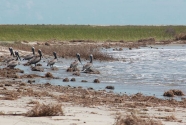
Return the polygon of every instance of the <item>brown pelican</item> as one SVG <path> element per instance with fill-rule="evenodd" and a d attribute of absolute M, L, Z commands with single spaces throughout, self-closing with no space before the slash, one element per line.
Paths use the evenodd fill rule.
<path fill-rule="evenodd" d="M 39 56 L 34 56 L 29 62 L 29 64 L 35 64 L 35 67 L 37 63 L 41 60 L 42 54 L 41 50 L 40 49 L 38 50 Z"/>
<path fill-rule="evenodd" d="M 33 46 L 32 49 L 33 54 L 30 54 L 23 56 L 23 60 L 28 60 L 32 59 L 35 55 L 35 48 Z"/>
<path fill-rule="evenodd" d="M 77 60 L 76 60 L 70 64 L 70 68 L 74 68 L 73 69 L 77 68 L 79 61 L 82 65 L 81 61 L 79 52 L 78 54 L 77 52 L 76 57 L 79 59 Z"/>
<path fill-rule="evenodd" d="M 54 58 L 53 60 L 48 61 L 47 66 L 51 65 L 49 66 L 52 67 L 50 66 L 54 67 L 52 66 L 57 62 L 58 58 L 57 60 L 57 56 L 56 52 L 53 52 Z"/>
<path fill-rule="evenodd" d="M 20 59 L 21 60 L 18 52 L 16 50 L 15 52 L 16 57 L 17 55 L 17 59 L 9 62 L 7 66 L 8 67 L 13 68 L 19 64 L 18 59 Z"/>
<path fill-rule="evenodd" d="M 10 56 L 9 56 L 3 60 L 5 61 L 3 62 L 7 62 L 7 63 L 11 61 L 16 60 L 16 56 L 17 58 L 16 54 L 14 55 L 13 49 L 14 48 L 10 47 L 9 46 Z"/>
<path fill-rule="evenodd" d="M 92 66 L 93 56 L 94 55 L 90 54 L 90 62 L 86 62 L 88 63 L 84 65 L 82 71 L 85 71 L 91 68 Z"/>

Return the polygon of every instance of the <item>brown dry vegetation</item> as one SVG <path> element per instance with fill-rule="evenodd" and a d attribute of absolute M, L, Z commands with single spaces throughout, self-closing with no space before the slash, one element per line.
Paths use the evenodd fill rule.
<path fill-rule="evenodd" d="M 34 46 L 36 50 L 41 49 L 43 54 L 52 55 L 53 50 L 54 51 L 56 52 L 58 57 L 64 57 L 62 58 L 72 57 L 76 57 L 76 53 L 80 53 L 81 57 L 87 59 L 89 59 L 89 55 L 92 54 L 93 54 L 94 59 L 101 60 L 113 60 L 113 58 L 105 53 L 101 52 L 97 45 L 93 44 L 80 44 L 76 45 L 64 44 L 55 44 L 50 46 L 42 45 L 34 45 Z M 19 44 L 5 44 L 1 43 L 2 46 L 10 47 L 10 46 L 14 48 L 15 49 L 23 50 L 26 51 L 30 51 L 31 53 L 31 45 L 18 43 Z"/>
<path fill-rule="evenodd" d="M 178 96 L 183 96 L 185 94 L 180 90 L 170 89 L 172 90 L 169 90 L 165 92 L 164 92 L 163 96 L 171 97 Z"/>
<path fill-rule="evenodd" d="M 0 69 L 0 76 L 8 78 L 20 78 L 20 76 L 16 74 L 19 73 L 24 73 L 24 71 L 17 68 L 12 69 L 8 68 L 2 68 L 4 69 Z"/>
<path fill-rule="evenodd" d="M 159 117 L 161 116 L 152 117 L 148 116 L 148 107 L 153 107 L 153 108 L 157 107 L 160 112 L 159 107 L 163 107 L 167 106 L 167 108 L 160 111 L 165 112 L 175 112 L 175 107 L 186 108 L 186 100 L 178 101 L 171 99 L 166 100 L 157 98 L 153 96 L 144 96 L 143 94 L 139 93 L 133 95 L 119 94 L 115 94 L 111 92 L 107 92 L 104 90 L 96 91 L 92 89 L 84 89 L 81 87 L 75 87 L 65 86 L 51 85 L 50 83 L 42 84 L 29 84 L 16 81 L 5 81 L 0 83 L 1 87 L 0 88 L 0 94 L 1 96 L 0 100 L 13 100 L 18 99 L 24 97 L 34 97 L 34 99 L 25 103 L 31 106 L 36 105 L 25 114 L 25 116 L 34 117 L 44 116 L 59 115 L 63 115 L 63 111 L 60 104 L 65 103 L 70 103 L 74 105 L 90 107 L 103 106 L 107 106 L 111 109 L 115 108 L 119 110 L 120 109 L 124 110 L 128 112 L 132 112 L 134 114 L 123 116 L 124 115 L 119 115 L 116 120 L 115 125 L 130 125 L 130 123 L 134 123 L 132 125 L 160 125 L 162 123 L 153 119 L 160 119 L 166 121 L 174 121 L 178 122 L 179 120 L 171 116 L 165 116 Z M 49 99 L 54 101 L 56 103 L 47 105 L 48 104 L 41 104 L 37 101 L 38 97 L 40 99 Z M 4 84 L 10 84 L 6 88 L 6 90 L 2 88 L 6 85 Z M 135 111 L 139 113 L 137 115 Z"/>
<path fill-rule="evenodd" d="M 116 121 L 114 125 L 164 125 L 160 122 L 162 121 L 157 121 L 152 119 L 149 117 L 148 117 L 144 119 L 140 117 L 135 114 L 131 113 L 131 115 L 127 115 L 123 116 L 121 115 L 116 117 Z"/>
<path fill-rule="evenodd" d="M 122 95 L 111 93 L 105 92 L 105 90 L 100 91 L 96 91 L 92 89 L 84 89 L 80 87 L 61 86 L 48 84 L 31 84 L 23 83 L 27 85 L 22 86 L 22 82 L 9 81 L 9 83 L 12 83 L 12 86 L 6 86 L 6 90 L 4 90 L 2 86 L 1 88 L 0 95 L 7 98 L 8 97 L 12 97 L 10 98 L 15 99 L 27 96 L 38 97 L 49 97 L 54 99 L 58 101 L 59 102 L 73 102 L 73 104 L 81 105 L 84 106 L 88 106 L 109 105 L 114 107 L 119 105 L 119 107 L 138 108 L 144 108 L 152 106 L 173 106 L 186 108 L 186 100 L 178 101 L 171 99 L 166 100 L 157 98 L 153 96 L 144 96 L 143 94 L 139 93 L 132 95 L 120 94 Z M 55 95 L 51 92 L 56 92 L 60 93 L 59 95 Z M 0 85 L 3 85 L 7 82 L 1 82 Z M 9 89 L 13 87 L 17 87 L 16 88 L 15 90 Z M 5 98 L 0 98 L 3 99 Z"/>
<path fill-rule="evenodd" d="M 58 116 L 63 115 L 62 105 L 60 104 L 47 104 L 49 105 L 41 104 L 37 103 L 34 107 L 25 114 L 25 116 L 31 117 L 35 117 L 48 116 Z"/>
<path fill-rule="evenodd" d="M 165 119 L 167 121 L 177 121 L 177 118 L 173 115 L 169 115 L 171 116 L 166 116 Z"/>
<path fill-rule="evenodd" d="M 175 40 L 186 40 L 186 33 L 182 33 L 178 34 L 175 36 Z"/>

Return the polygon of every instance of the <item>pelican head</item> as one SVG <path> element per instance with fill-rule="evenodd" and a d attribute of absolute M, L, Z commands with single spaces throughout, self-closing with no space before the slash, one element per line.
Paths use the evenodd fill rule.
<path fill-rule="evenodd" d="M 91 53 L 90 55 L 90 63 L 92 63 L 93 59 L 93 55 Z"/>
<path fill-rule="evenodd" d="M 77 52 L 76 56 L 81 64 L 82 64 L 80 57 L 80 54 L 78 53 Z"/>
<path fill-rule="evenodd" d="M 35 48 L 33 46 L 32 49 L 33 55 L 35 55 Z"/>

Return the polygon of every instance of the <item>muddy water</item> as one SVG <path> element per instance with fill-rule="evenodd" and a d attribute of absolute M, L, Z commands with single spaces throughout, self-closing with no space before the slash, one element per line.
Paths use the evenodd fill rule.
<path fill-rule="evenodd" d="M 36 78 L 36 83 L 44 83 L 48 82 L 55 85 L 61 85 L 65 86 L 68 85 L 78 87 L 76 86 L 81 86 L 85 88 L 92 87 L 97 90 L 101 89 L 105 89 L 106 86 L 110 85 L 116 87 L 113 91 L 117 93 L 121 93 L 134 94 L 138 92 L 141 92 L 146 95 L 154 95 L 158 97 L 163 98 L 162 94 L 166 91 L 170 89 L 179 89 L 186 93 L 186 45 L 165 45 L 163 46 L 154 46 L 142 47 L 138 49 L 134 49 L 130 50 L 126 48 L 121 51 L 113 51 L 113 49 L 103 49 L 103 51 L 114 57 L 119 59 L 119 61 L 107 62 L 94 61 L 93 64 L 95 69 L 99 70 L 102 74 L 87 74 L 83 73 L 79 76 L 75 76 L 70 72 L 66 72 L 66 70 L 74 59 L 59 59 L 59 62 L 54 65 L 60 70 L 56 71 L 51 70 L 50 68 L 46 66 L 47 59 L 43 59 L 41 63 L 43 68 L 44 68 L 44 72 L 31 71 L 30 67 L 21 65 L 25 62 L 20 62 L 22 64 L 16 67 L 25 71 L 25 74 L 36 74 L 44 76 L 46 72 L 51 72 L 54 76 L 60 79 L 54 79 Z M 67 77 L 69 79 L 74 78 L 77 80 L 74 82 L 63 82 L 63 79 Z M 100 83 L 93 83 L 93 80 L 97 78 L 102 82 Z M 87 80 L 87 83 L 81 82 L 81 80 Z M 82 65 L 78 65 L 79 69 L 82 69 Z M 84 60 L 81 62 L 85 63 L 88 61 Z M 26 81 L 29 79 L 23 79 Z"/>

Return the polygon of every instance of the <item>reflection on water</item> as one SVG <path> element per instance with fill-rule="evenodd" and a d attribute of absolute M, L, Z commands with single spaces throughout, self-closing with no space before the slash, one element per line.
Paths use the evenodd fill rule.
<path fill-rule="evenodd" d="M 186 93 L 186 45 L 168 45 L 164 46 L 152 46 L 155 48 L 147 47 L 142 47 L 139 49 L 134 49 L 130 50 L 126 48 L 122 51 L 113 51 L 112 49 L 102 50 L 105 52 L 114 57 L 119 59 L 121 61 L 107 62 L 93 61 L 94 68 L 99 70 L 102 74 L 87 74 L 81 73 L 80 77 L 72 75 L 72 73 L 66 72 L 66 70 L 74 59 L 59 59 L 59 62 L 54 65 L 60 69 L 57 71 L 53 71 L 48 67 L 46 65 L 46 61 L 41 63 L 45 69 L 45 72 L 39 72 L 31 71 L 30 68 L 31 67 L 19 65 L 17 68 L 24 69 L 26 74 L 35 73 L 33 74 L 44 75 L 47 71 L 51 72 L 55 77 L 59 77 L 61 79 L 36 79 L 36 82 L 43 83 L 49 82 L 49 83 L 57 85 L 66 85 L 88 87 L 92 87 L 96 89 L 104 89 L 106 85 L 111 85 L 115 86 L 115 92 L 120 93 L 124 93 L 133 94 L 139 92 L 149 95 L 155 94 L 156 96 L 161 97 L 164 91 L 171 89 L 180 89 Z M 67 77 L 70 79 L 72 78 L 76 78 L 76 82 L 63 82 L 62 79 Z M 94 83 L 93 84 L 93 80 L 97 78 L 102 82 L 98 84 Z M 87 83 L 82 83 L 81 80 L 87 80 Z M 80 70 L 82 67 L 82 65 L 79 65 Z M 20 63 L 25 63 L 24 61 Z"/>

